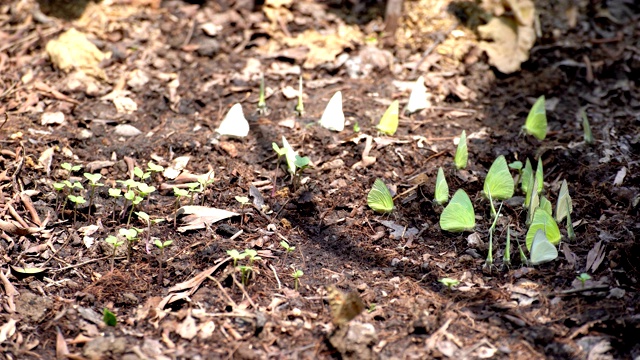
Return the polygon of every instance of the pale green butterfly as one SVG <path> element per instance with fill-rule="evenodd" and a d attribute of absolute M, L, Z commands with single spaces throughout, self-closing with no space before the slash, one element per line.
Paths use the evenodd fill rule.
<path fill-rule="evenodd" d="M 586 144 L 593 144 L 594 142 L 593 134 L 592 133 L 585 109 L 584 107 L 580 110 L 582 118 L 583 136 L 584 140 Z"/>
<path fill-rule="evenodd" d="M 393 136 L 397 130 L 399 122 L 399 100 L 394 100 L 387 109 L 380 120 L 379 124 L 377 125 L 377 129 L 381 132 L 387 135 Z"/>
<path fill-rule="evenodd" d="M 368 206 L 376 212 L 383 213 L 388 213 L 392 212 L 394 208 L 393 199 L 390 192 L 387 187 L 382 180 L 378 178 L 375 181 L 372 188 L 368 193 L 367 202 Z"/>
<path fill-rule="evenodd" d="M 343 130 L 345 125 L 345 118 L 342 107 L 342 96 L 341 91 L 337 91 L 328 102 L 326 107 L 322 115 L 320 122 L 321 126 L 330 130 L 339 132 Z"/>
<path fill-rule="evenodd" d="M 532 243 L 537 230 L 543 230 L 548 240 L 554 245 L 558 244 L 561 238 L 561 235 L 557 224 L 551 215 L 544 210 L 540 208 L 535 210 L 533 219 L 529 228 L 526 235 L 526 246 L 528 250 L 531 250 Z"/>
<path fill-rule="evenodd" d="M 459 188 L 453 196 L 450 201 L 441 214 L 439 223 L 442 230 L 453 232 L 460 232 L 472 230 L 475 226 L 475 214 L 473 204 L 464 190 L 460 189 Z"/>
<path fill-rule="evenodd" d="M 514 180 L 510 173 L 505 157 L 501 155 L 494 161 L 487 174 L 484 184 L 484 194 L 488 199 L 490 194 L 491 198 L 499 200 L 505 200 L 511 198 L 514 192 Z"/>
<path fill-rule="evenodd" d="M 244 137 L 248 136 L 249 128 L 249 124 L 244 115 L 241 104 L 237 103 L 233 105 L 219 126 L 215 131 L 221 136 Z"/>
<path fill-rule="evenodd" d="M 530 225 L 533 220 L 534 214 L 535 214 L 535 210 L 539 208 L 540 202 L 540 197 L 537 190 L 537 178 L 534 176 L 530 178 L 530 187 L 532 190 L 527 195 L 525 201 L 529 200 L 528 201 L 526 225 Z"/>
<path fill-rule="evenodd" d="M 522 190 L 525 194 L 529 194 L 529 187 L 531 179 L 533 175 L 533 171 L 531 163 L 529 159 L 530 158 L 527 158 L 525 164 L 523 171 L 522 170 L 521 187 Z M 528 200 L 525 204 L 526 207 L 528 204 Z"/>
<path fill-rule="evenodd" d="M 537 183 L 537 188 L 539 194 L 543 193 L 544 181 L 544 176 L 543 163 L 541 157 L 538 160 L 537 167 L 535 175 L 538 182 Z"/>
<path fill-rule="evenodd" d="M 466 135 L 466 131 L 463 130 L 459 140 L 454 158 L 454 162 L 457 169 L 462 169 L 466 168 L 468 159 L 468 152 Z"/>
<path fill-rule="evenodd" d="M 556 247 L 549 241 L 545 235 L 544 231 L 539 229 L 534 236 L 530 251 L 530 265 L 537 265 L 554 260 L 558 257 L 558 252 Z"/>
<path fill-rule="evenodd" d="M 286 149 L 285 157 L 287 162 L 287 166 L 290 173 L 294 174 L 296 169 L 295 162 L 297 152 L 293 150 L 293 149 L 288 142 L 284 136 L 282 136 L 283 148 L 284 149 Z"/>
<path fill-rule="evenodd" d="M 408 103 L 406 106 L 406 112 L 410 114 L 430 106 L 427 96 L 426 87 L 424 81 L 424 79 L 421 75 L 416 81 L 413 86 L 411 92 Z"/>
<path fill-rule="evenodd" d="M 438 171 L 436 179 L 435 194 L 434 193 L 435 202 L 440 205 L 447 203 L 449 196 L 449 188 L 442 167 L 440 167 Z"/>
<path fill-rule="evenodd" d="M 566 181 L 567 180 L 563 180 L 560 189 L 557 201 L 556 210 L 556 221 L 560 222 L 572 212 L 572 204 L 570 196 L 568 190 L 568 185 Z"/>
<path fill-rule="evenodd" d="M 552 205 L 550 201 L 544 196 L 542 196 L 541 195 L 540 200 L 539 208 L 542 209 L 551 215 L 553 214 L 552 209 Z"/>
<path fill-rule="evenodd" d="M 526 133 L 534 136 L 539 140 L 544 140 L 546 136 L 547 132 L 547 122 L 545 104 L 545 99 L 544 95 L 538 98 L 530 110 L 525 123 L 524 127 L 523 127 Z"/>

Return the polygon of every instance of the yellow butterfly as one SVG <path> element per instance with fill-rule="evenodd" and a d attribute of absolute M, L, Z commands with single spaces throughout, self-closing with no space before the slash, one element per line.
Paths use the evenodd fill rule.
<path fill-rule="evenodd" d="M 358 293 L 354 292 L 345 293 L 331 285 L 326 286 L 328 301 L 330 306 L 333 324 L 337 326 L 344 325 L 361 313 L 366 308 Z"/>

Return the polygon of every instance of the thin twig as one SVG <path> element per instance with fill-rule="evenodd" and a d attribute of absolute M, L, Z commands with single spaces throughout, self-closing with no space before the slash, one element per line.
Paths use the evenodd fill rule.
<path fill-rule="evenodd" d="M 269 265 L 269 266 L 273 272 L 278 284 L 278 289 L 281 289 L 282 287 L 282 285 L 277 274 L 276 270 L 272 264 Z"/>
<path fill-rule="evenodd" d="M 231 274 L 233 280 L 236 285 L 238 286 L 253 308 L 257 310 L 258 308 L 255 303 L 254 303 L 242 284 L 238 282 L 234 275 L 235 274 Z"/>

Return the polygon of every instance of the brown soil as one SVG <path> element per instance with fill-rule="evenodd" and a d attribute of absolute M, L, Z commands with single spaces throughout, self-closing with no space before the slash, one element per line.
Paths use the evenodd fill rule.
<path fill-rule="evenodd" d="M 207 359 L 444 358 L 585 359 L 634 358 L 639 356 L 639 201 L 640 12 L 617 1 L 577 6 L 576 26 L 569 25 L 570 1 L 539 3 L 542 34 L 519 72 L 506 76 L 495 71 L 477 48 L 474 32 L 456 23 L 449 2 L 408 1 L 396 46 L 367 48 L 363 40 L 381 30 L 379 3 L 353 8 L 322 2 L 299 2 L 276 11 L 267 7 L 253 11 L 213 2 L 198 6 L 179 1 L 123 1 L 87 5 L 81 18 L 68 22 L 41 14 L 31 0 L 0 5 L 0 141 L 1 266 L 3 270 L 0 324 L 0 347 L 4 358 Z M 563 225 L 559 259 L 534 267 L 522 266 L 514 243 L 511 268 L 502 263 L 507 225 L 517 241 L 524 242 L 526 212 L 516 200 L 505 202 L 495 236 L 493 268 L 486 269 L 490 208 L 481 193 L 486 172 L 499 154 L 509 161 L 543 158 L 546 194 L 554 205 L 562 179 L 568 180 L 577 239 L 569 242 Z M 111 269 L 112 249 L 104 240 L 126 226 L 129 209 L 121 198 L 115 206 L 107 190 L 130 178 L 133 164 L 145 169 L 150 159 L 168 168 L 177 157 L 189 156 L 186 170 L 195 175 L 213 171 L 216 179 L 193 202 L 242 214 L 182 233 L 174 225 L 175 197 L 170 189 L 159 189 L 134 209 L 167 220 L 151 226 L 150 237 L 170 241 L 162 260 L 155 245 L 145 249 L 145 231 L 127 260 L 127 251 L 119 247 Z M 103 52 L 113 54 L 99 65 L 105 76 L 73 87 L 71 75 L 54 67 L 44 47 L 71 27 L 83 32 Z M 451 192 L 463 187 L 474 202 L 480 244 L 468 242 L 468 235 L 442 232 L 437 221 L 442 210 L 432 202 L 437 168 L 444 167 Z M 397 80 L 412 81 L 424 74 L 432 107 L 402 118 L 394 137 L 379 136 L 374 127 L 391 100 L 407 101 L 408 93 L 394 84 Z M 311 62 L 311 53 L 283 44 L 307 30 L 307 48 L 316 36 L 339 28 L 345 32 L 320 46 L 320 57 L 340 47 L 347 58 L 363 60 L 358 75 L 348 76 L 353 63 Z M 61 206 L 53 184 L 70 178 L 88 184 L 82 173 L 89 170 L 103 175 L 92 206 Z M 294 148 L 313 162 L 296 187 L 283 166 L 272 183 L 277 161 L 271 142 L 280 144 L 283 134 Z M 520 133 L 532 101 L 542 94 L 548 99 L 549 134 L 543 142 Z M 251 125 L 247 138 L 216 138 L 215 130 L 231 106 L 240 102 Z M 347 127 L 338 134 L 316 125 L 329 99 L 338 90 L 342 90 Z M 367 206 L 367 192 L 379 177 L 397 194 L 392 214 L 378 215 Z M 336 326 L 326 297 L 328 284 L 345 292 L 344 316 L 357 307 L 352 300 L 361 298 L 366 309 L 352 320 Z M 256 249 L 260 255 L 246 284 L 226 251 Z M 453 167 L 454 140 L 464 129 L 469 137 L 469 165 L 463 172 Z M 284 86 L 297 87 L 301 66 L 305 84 L 304 115 L 297 118 L 293 110 L 297 100 L 283 97 Z M 596 142 L 591 146 L 584 143 L 579 110 L 585 105 Z M 352 130 L 357 122 L 362 134 L 373 136 L 372 165 L 359 167 L 367 141 Z M 268 113 L 256 113 L 260 73 L 265 73 Z M 119 112 L 107 95 L 132 99 L 138 110 Z M 255 195 L 243 209 L 235 196 L 249 196 L 251 186 L 258 190 L 267 208 L 257 207 Z M 142 134 L 128 137 L 115 133 L 118 124 L 134 125 Z M 43 113 L 62 112 L 65 122 L 42 125 Z M 158 187 L 178 182 L 155 173 L 147 182 Z M 105 307 L 118 316 L 116 327 L 105 326 L 102 318 Z M 291 275 L 296 268 L 304 272 L 297 292 Z M 73 174 L 60 168 L 66 162 L 84 166 Z M 446 277 L 461 281 L 451 290 L 438 281 Z M 46 269 L 38 274 L 21 274 L 15 267 Z M 592 277 L 583 285 L 575 278 L 583 272 Z M 131 226 L 146 228 L 134 213 Z M 285 239 L 295 250 L 289 253 L 279 243 Z M 286 50 L 269 50 L 270 44 Z"/>

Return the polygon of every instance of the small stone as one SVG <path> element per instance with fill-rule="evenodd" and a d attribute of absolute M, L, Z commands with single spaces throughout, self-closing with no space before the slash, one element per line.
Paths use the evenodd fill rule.
<path fill-rule="evenodd" d="M 220 49 L 220 44 L 217 40 L 213 39 L 204 39 L 200 41 L 198 49 L 196 51 L 200 56 L 209 57 L 213 57 L 219 53 Z"/>

